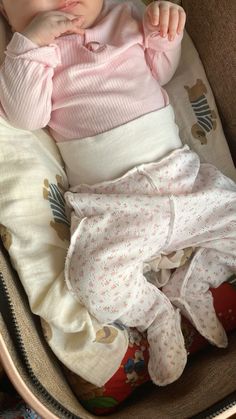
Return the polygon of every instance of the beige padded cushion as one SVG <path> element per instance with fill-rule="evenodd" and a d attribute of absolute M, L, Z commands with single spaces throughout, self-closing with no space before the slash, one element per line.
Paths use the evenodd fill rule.
<path fill-rule="evenodd" d="M 187 30 L 193 41 L 199 53 L 204 66 L 209 81 L 214 94 L 226 137 L 229 143 L 234 160 L 236 162 L 236 79 L 235 75 L 236 59 L 236 37 L 235 33 L 236 13 L 236 0 L 209 0 L 205 1 L 187 0 L 183 0 L 182 4 L 187 14 Z"/>

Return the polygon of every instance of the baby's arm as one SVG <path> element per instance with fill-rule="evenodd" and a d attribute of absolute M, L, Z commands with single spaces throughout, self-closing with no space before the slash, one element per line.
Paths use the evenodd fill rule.
<path fill-rule="evenodd" d="M 154 2 L 146 9 L 143 20 L 144 32 L 144 40 L 146 51 L 146 60 L 152 71 L 153 76 L 157 79 L 160 85 L 164 85 L 173 77 L 178 65 L 181 53 L 181 44 L 186 17 L 184 10 L 179 6 L 167 1 L 157 1 L 159 2 Z"/>
<path fill-rule="evenodd" d="M 15 33 L 7 47 L 5 54 L 6 56 L 0 70 L 0 87 L 1 115 L 10 123 L 18 128 L 24 129 L 33 130 L 46 126 L 50 120 L 51 110 L 52 80 L 54 69 L 60 61 L 60 58 L 56 46 L 51 46 L 40 48 L 26 37 L 19 33 Z"/>
<path fill-rule="evenodd" d="M 60 52 L 58 46 L 51 44 L 56 38 L 65 33 L 84 33 L 80 27 L 82 18 L 59 11 L 52 11 L 39 14 L 31 21 L 22 34 L 15 33 L 7 48 L 5 59 L 0 69 L 0 114 L 13 125 L 19 128 L 33 130 L 45 127 L 51 119 L 53 80 L 54 70 L 60 63 Z"/>

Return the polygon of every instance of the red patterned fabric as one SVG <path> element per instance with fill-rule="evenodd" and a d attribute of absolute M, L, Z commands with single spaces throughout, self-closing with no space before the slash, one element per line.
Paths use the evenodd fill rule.
<path fill-rule="evenodd" d="M 130 341 L 128 349 L 122 362 L 120 367 L 110 380 L 102 388 L 98 388 L 82 379 L 68 370 L 65 371 L 66 376 L 79 400 L 87 410 L 97 415 L 112 413 L 120 403 L 130 396 L 134 390 L 142 384 L 150 380 L 147 369 L 148 360 L 149 356 L 148 351 L 148 345 L 145 334 L 141 334 L 134 329 L 130 331 Z M 228 333 L 236 328 L 236 277 L 232 277 L 228 282 L 223 284 L 218 288 L 212 290 L 216 312 L 224 327 Z M 26 417 L 35 419 L 39 417 L 15 392 L 5 376 L 0 379 L 0 400 L 1 404 L 0 413 L 0 418 L 19 419 Z M 194 353 L 204 348 L 208 343 L 193 327 L 184 317 L 182 320 L 182 328 L 185 339 L 187 349 L 190 354 Z"/>
<path fill-rule="evenodd" d="M 145 334 L 138 333 L 135 329 L 130 331 L 130 344 L 120 367 L 110 380 L 101 388 L 98 388 L 67 371 L 66 375 L 75 392 L 86 409 L 97 415 L 101 415 L 113 412 L 119 404 L 123 401 L 140 385 L 150 380 L 148 373 L 147 366 L 149 357 L 148 348 L 148 344 Z M 232 277 L 228 282 L 223 284 L 216 289 L 211 289 L 214 300 L 214 304 L 217 314 L 225 329 L 228 333 L 236 328 L 236 277 Z M 209 344 L 194 328 L 187 319 L 182 318 L 182 329 L 185 339 L 187 349 L 190 355 L 202 349 Z"/>

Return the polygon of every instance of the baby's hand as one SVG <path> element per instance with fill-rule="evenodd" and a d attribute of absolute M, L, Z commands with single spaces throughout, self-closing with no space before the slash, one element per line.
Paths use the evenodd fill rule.
<path fill-rule="evenodd" d="M 39 14 L 35 16 L 28 26 L 22 32 L 22 34 L 36 44 L 41 47 L 46 46 L 53 42 L 55 39 L 64 34 L 76 33 L 82 35 L 85 31 L 80 27 L 83 23 L 84 19 L 81 15 L 80 17 L 62 11 L 52 10 L 54 11 L 44 12 Z"/>
<path fill-rule="evenodd" d="M 186 18 L 186 14 L 183 8 L 180 6 L 168 1 L 153 1 L 153 3 L 148 6 L 147 10 L 147 14 L 151 24 L 155 26 L 159 29 L 161 36 L 166 37 L 168 33 L 168 38 L 171 42 L 175 37 L 177 32 L 179 35 L 184 29 Z"/>

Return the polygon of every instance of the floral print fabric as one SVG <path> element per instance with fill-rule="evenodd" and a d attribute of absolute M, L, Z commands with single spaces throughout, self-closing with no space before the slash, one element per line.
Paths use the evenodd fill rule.
<path fill-rule="evenodd" d="M 123 176 L 115 180 L 93 185 L 78 185 L 65 195 L 68 204 L 73 208 L 71 228 L 71 241 L 66 261 L 65 273 L 68 287 L 83 305 L 102 323 L 109 323 L 118 320 L 130 327 L 136 327 L 140 332 L 147 330 L 150 357 L 148 368 L 151 379 L 158 385 L 165 385 L 174 381 L 181 375 L 187 360 L 187 354 L 181 329 L 180 312 L 191 321 L 201 335 L 219 347 L 226 347 L 227 338 L 224 330 L 215 313 L 210 287 L 216 288 L 228 278 L 236 269 L 236 185 L 210 164 L 200 164 L 199 157 L 185 145 L 158 162 L 141 165 L 129 171 Z M 193 257 L 182 267 L 178 268 L 161 290 L 144 277 L 144 267 L 160 255 L 165 255 L 190 247 L 194 247 Z"/>

